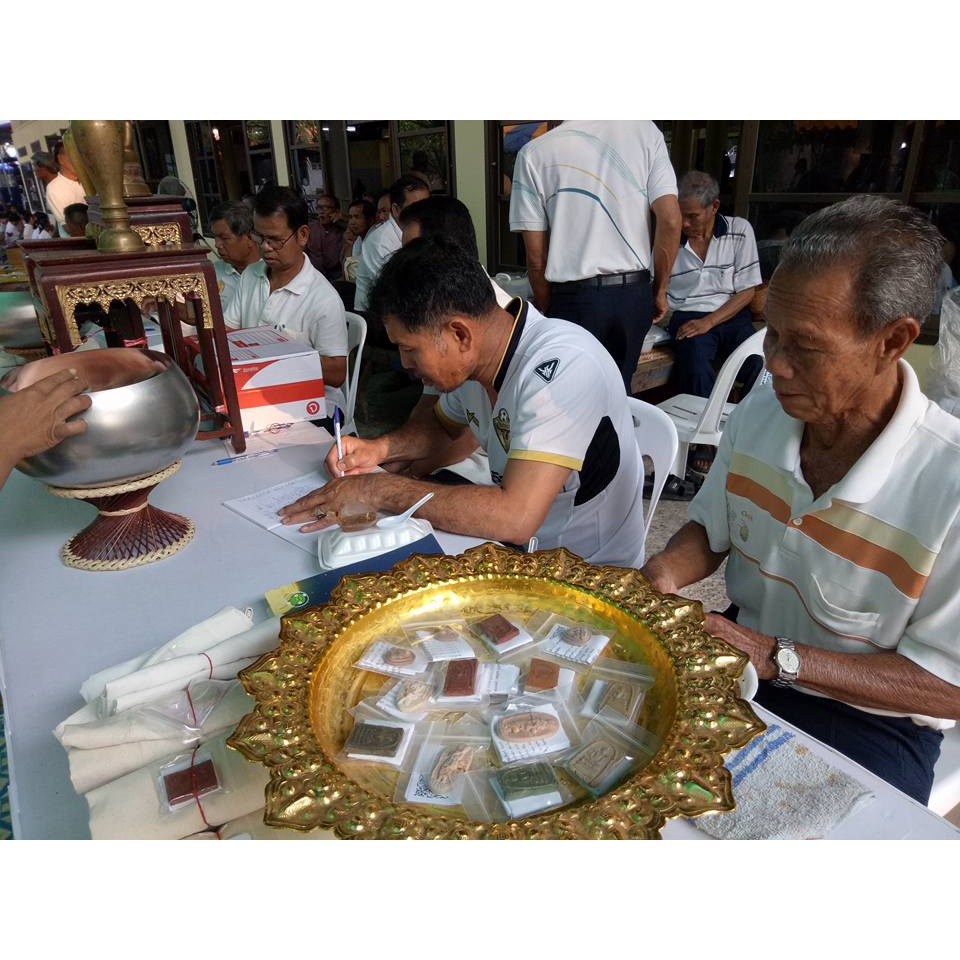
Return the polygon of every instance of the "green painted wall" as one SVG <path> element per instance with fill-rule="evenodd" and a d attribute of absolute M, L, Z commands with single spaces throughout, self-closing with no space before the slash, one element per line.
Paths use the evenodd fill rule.
<path fill-rule="evenodd" d="M 484 120 L 458 120 L 453 123 L 454 156 L 456 179 L 456 195 L 470 210 L 476 232 L 481 263 L 487 263 L 486 239 L 487 235 L 486 186 L 486 170 L 484 132 Z"/>

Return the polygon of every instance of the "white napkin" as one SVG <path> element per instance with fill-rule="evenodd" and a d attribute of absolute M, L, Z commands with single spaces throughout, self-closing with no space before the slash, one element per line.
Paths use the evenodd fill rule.
<path fill-rule="evenodd" d="M 210 617 L 191 627 L 167 643 L 158 648 L 93 674 L 81 685 L 80 692 L 84 700 L 88 703 L 103 695 L 105 684 L 142 668 L 172 657 L 204 651 L 223 640 L 250 629 L 252 621 L 250 616 L 231 606 L 226 606 Z"/>
<path fill-rule="evenodd" d="M 732 774 L 734 797 L 737 805 L 735 811 L 698 818 L 694 822 L 700 830 L 717 839 L 818 839 L 824 837 L 842 821 L 874 799 L 874 794 L 857 780 L 825 762 L 800 743 L 791 731 L 773 722 L 765 732 L 729 758 L 725 764 Z"/>
<path fill-rule="evenodd" d="M 226 734 L 222 734 L 204 745 L 200 752 L 210 751 L 214 758 L 219 779 L 227 788 L 201 796 L 202 811 L 192 800 L 172 812 L 165 808 L 159 789 L 160 768 L 166 761 L 160 760 L 95 789 L 85 794 L 90 810 L 90 830 L 93 839 L 179 839 L 234 820 L 263 807 L 269 775 L 264 765 L 247 761 L 242 755 L 225 747 Z"/>
<path fill-rule="evenodd" d="M 193 681 L 203 679 L 230 679 L 257 657 L 277 647 L 280 625 L 279 617 L 274 617 L 206 648 L 204 653 L 190 653 L 143 666 L 131 673 L 106 682 L 97 706 L 101 716 L 111 716 L 173 691 L 183 689 Z"/>
<path fill-rule="evenodd" d="M 71 779 L 75 789 L 80 795 L 152 762 L 183 750 L 187 746 L 204 742 L 225 731 L 232 731 L 243 716 L 253 709 L 256 701 L 247 695 L 239 681 L 234 681 L 229 690 L 210 712 L 197 731 L 151 713 L 149 707 L 85 725 L 66 727 L 70 740 L 84 739 L 79 734 L 84 727 L 92 727 L 94 735 L 89 739 L 96 740 L 98 727 L 100 735 L 118 726 L 114 721 L 139 716 L 139 726 L 149 729 L 151 734 L 166 733 L 164 737 L 154 736 L 138 740 L 107 743 L 86 749 L 66 745 Z M 134 725 L 125 723 L 120 732 L 126 735 Z"/>

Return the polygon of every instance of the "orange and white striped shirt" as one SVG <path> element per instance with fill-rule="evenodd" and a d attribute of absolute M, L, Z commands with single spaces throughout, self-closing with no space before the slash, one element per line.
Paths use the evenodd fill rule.
<path fill-rule="evenodd" d="M 894 650 L 945 681 L 960 686 L 960 423 L 922 394 L 915 374 L 907 362 L 900 361 L 902 388 L 898 408 L 883 431 L 842 480 L 815 499 L 801 472 L 800 448 L 804 424 L 786 415 L 769 386 L 758 386 L 737 409 L 725 429 L 714 464 L 688 515 L 706 529 L 712 551 L 730 551 L 726 569 L 727 595 L 740 607 L 739 622 L 756 631 L 839 652 Z M 952 721 L 914 715 L 915 722 L 941 728 L 952 726 Z"/>

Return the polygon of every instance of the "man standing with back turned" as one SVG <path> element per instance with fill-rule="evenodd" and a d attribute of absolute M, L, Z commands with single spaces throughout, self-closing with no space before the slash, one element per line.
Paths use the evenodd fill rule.
<path fill-rule="evenodd" d="M 511 190 L 510 228 L 523 235 L 534 302 L 542 313 L 574 322 L 596 335 L 618 365 L 628 394 L 644 339 L 653 321 L 665 315 L 667 284 L 679 244 L 681 223 L 676 180 L 661 133 L 651 121 L 565 121 L 559 127 L 527 143 L 518 153 Z M 650 211 L 656 215 L 656 228 L 651 245 Z"/>

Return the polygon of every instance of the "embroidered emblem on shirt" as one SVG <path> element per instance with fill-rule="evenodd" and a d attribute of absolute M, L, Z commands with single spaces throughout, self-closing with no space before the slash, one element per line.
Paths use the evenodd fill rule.
<path fill-rule="evenodd" d="M 493 424 L 498 438 L 505 452 L 509 452 L 510 440 L 510 418 L 505 408 L 501 408 L 494 419 Z"/>
<path fill-rule="evenodd" d="M 502 484 L 503 476 L 502 474 L 492 471 L 491 472 L 491 478 L 494 484 L 498 485 L 498 486 Z"/>
<path fill-rule="evenodd" d="M 551 382 L 555 374 L 559 364 L 559 358 L 554 358 L 538 365 L 535 369 L 536 374 L 547 383 Z"/>
<path fill-rule="evenodd" d="M 466 409 L 466 413 L 468 424 L 472 423 L 474 425 L 479 429 L 479 422 L 476 414 L 472 411 Z"/>

